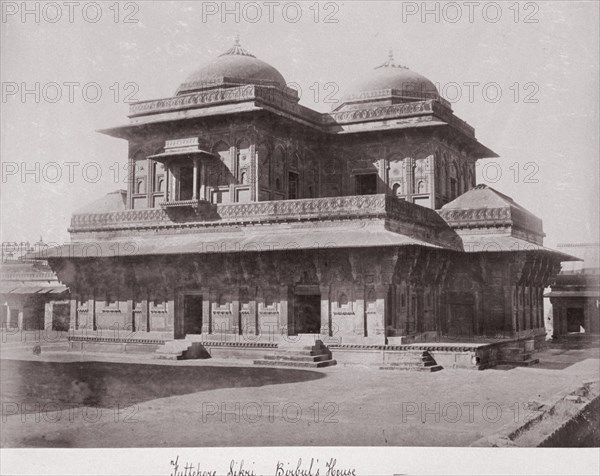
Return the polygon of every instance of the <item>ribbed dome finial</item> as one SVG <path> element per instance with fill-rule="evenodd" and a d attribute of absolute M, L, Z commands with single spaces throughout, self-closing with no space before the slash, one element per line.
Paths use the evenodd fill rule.
<path fill-rule="evenodd" d="M 245 56 L 247 56 L 255 58 L 255 56 L 253 55 L 241 46 L 240 41 L 239 34 L 236 34 L 234 41 L 234 45 L 228 50 L 224 53 L 218 56 L 236 55 Z"/>
<path fill-rule="evenodd" d="M 395 63 L 394 58 L 393 50 L 391 47 L 388 52 L 388 60 L 382 64 L 374 68 L 374 69 L 385 68 L 394 68 L 409 69 L 405 66 L 401 65 Z"/>

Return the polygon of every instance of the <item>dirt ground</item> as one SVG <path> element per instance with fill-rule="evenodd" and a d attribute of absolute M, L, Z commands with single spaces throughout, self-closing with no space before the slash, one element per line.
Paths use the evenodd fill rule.
<path fill-rule="evenodd" d="M 596 346 L 573 349 L 557 346 L 537 354 L 541 364 L 527 368 L 501 368 L 482 371 L 444 369 L 434 373 L 387 371 L 364 367 L 335 367 L 313 370 L 263 368 L 227 360 L 177 361 L 152 360 L 148 355 L 100 354 L 81 354 L 56 351 L 35 356 L 27 345 L 2 348 L 1 373 L 2 427 L 1 447 L 141 447 L 272 446 L 467 446 L 479 439 L 496 433 L 505 425 L 516 425 L 526 420 L 532 402 L 544 402 L 589 380 L 599 380 L 599 350 Z"/>

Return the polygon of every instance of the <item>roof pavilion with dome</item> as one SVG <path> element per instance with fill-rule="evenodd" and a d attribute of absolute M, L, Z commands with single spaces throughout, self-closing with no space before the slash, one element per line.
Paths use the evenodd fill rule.
<path fill-rule="evenodd" d="M 190 74 L 171 97 L 131 103 L 127 123 L 99 132 L 128 141 L 129 178 L 127 187 L 75 211 L 70 225 L 71 243 L 40 252 L 71 291 L 71 346 L 89 350 L 105 345 L 141 346 L 167 358 L 230 357 L 251 359 L 260 364 L 322 366 L 338 362 L 380 365 L 406 361 L 413 351 L 425 352 L 439 364 L 481 369 L 505 361 L 530 362 L 527 352 L 545 340 L 542 292 L 568 256 L 544 247 L 542 221 L 502 193 L 476 183 L 476 160 L 497 156 L 476 138 L 474 128 L 456 116 L 430 80 L 396 63 L 392 57 L 360 78 L 329 113 L 321 113 L 300 104 L 298 94 L 275 68 L 254 56 L 236 41 L 232 48 Z M 123 328 L 127 336 L 107 341 L 101 330 Z M 301 346 L 291 355 L 288 346 Z"/>

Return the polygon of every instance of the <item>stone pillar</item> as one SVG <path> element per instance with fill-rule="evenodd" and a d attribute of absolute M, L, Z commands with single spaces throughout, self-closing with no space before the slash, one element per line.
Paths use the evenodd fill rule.
<path fill-rule="evenodd" d="M 166 299 L 167 315 L 165 319 L 166 330 L 172 332 L 175 337 L 175 302 L 176 296 L 170 299 Z"/>
<path fill-rule="evenodd" d="M 203 288 L 202 291 L 203 298 L 202 305 L 202 334 L 212 334 L 213 331 L 212 326 L 212 319 L 210 301 L 210 288 Z"/>
<path fill-rule="evenodd" d="M 126 317 L 125 322 L 128 324 L 125 324 L 131 326 L 131 332 L 135 332 L 137 331 L 133 309 L 133 303 L 132 299 L 128 299 L 126 302 Z M 125 329 L 126 336 L 128 334 L 127 329 Z"/>
<path fill-rule="evenodd" d="M 135 174 L 135 162 L 133 156 L 128 157 L 128 163 L 127 186 L 127 208 L 132 209 L 133 207 L 133 196 L 132 198 L 134 188 Z"/>
<path fill-rule="evenodd" d="M 290 311 L 289 306 L 290 299 L 287 284 L 280 287 L 279 295 L 280 297 L 280 311 L 279 316 L 278 327 L 275 332 L 278 337 L 282 337 L 285 335 L 289 335 L 289 330 L 288 326 L 289 322 L 289 315 Z"/>
<path fill-rule="evenodd" d="M 412 196 L 414 193 L 414 158 L 409 158 L 406 162 L 407 170 L 405 171 L 407 180 L 406 185 L 406 195 L 409 195 L 411 197 L 410 201 L 412 202 Z"/>
<path fill-rule="evenodd" d="M 504 311 L 505 315 L 504 322 L 510 322 L 510 332 L 512 336 L 516 331 L 517 325 L 516 320 L 517 316 L 515 311 L 513 302 L 514 292 L 514 286 L 510 285 L 504 285 Z"/>
<path fill-rule="evenodd" d="M 428 160 L 429 170 L 428 179 L 430 199 L 430 203 L 431 209 L 436 210 L 436 171 L 435 154 L 432 154 Z"/>
<path fill-rule="evenodd" d="M 165 178 L 164 176 L 165 183 L 165 192 L 164 201 L 168 203 L 170 196 L 170 188 L 171 174 L 170 174 L 168 166 L 166 162 L 164 166 L 165 170 Z"/>
<path fill-rule="evenodd" d="M 198 190 L 198 159 L 194 157 L 193 162 L 193 183 L 192 200 L 197 200 L 198 198 L 197 192 Z"/>
<path fill-rule="evenodd" d="M 232 312 L 231 317 L 230 328 L 230 332 L 238 335 L 243 333 L 242 332 L 241 318 L 240 311 L 239 288 L 236 288 L 232 293 L 232 297 L 231 310 Z"/>
<path fill-rule="evenodd" d="M 147 171 L 146 188 L 146 192 L 147 208 L 153 208 L 154 193 L 155 185 L 154 183 L 155 179 L 155 172 L 152 159 L 147 159 L 147 163 L 146 165 Z"/>
<path fill-rule="evenodd" d="M 380 159 L 378 162 L 378 177 L 379 179 L 377 183 L 377 193 L 388 193 L 389 188 L 388 183 L 389 183 L 388 176 L 389 165 L 387 159 Z"/>
<path fill-rule="evenodd" d="M 45 303 L 44 304 L 44 329 L 48 330 L 52 330 L 53 328 L 53 302 L 47 302 Z"/>
<path fill-rule="evenodd" d="M 172 182 L 171 186 L 172 192 L 172 196 L 171 201 L 175 201 L 178 199 L 177 184 L 177 175 L 178 171 L 175 166 L 173 166 L 172 175 L 171 173 L 172 178 Z"/>
<path fill-rule="evenodd" d="M 141 302 L 140 325 L 140 331 L 148 332 L 151 330 L 149 320 L 149 301 L 147 295 Z"/>
<path fill-rule="evenodd" d="M 481 335 L 483 328 L 483 324 L 480 319 L 484 316 L 481 296 L 482 290 L 478 287 L 473 294 L 475 299 L 474 306 L 474 314 L 473 318 L 474 322 L 473 321 L 474 333 L 476 335 Z"/>
<path fill-rule="evenodd" d="M 341 336 L 333 335 L 336 333 L 336 329 L 333 328 L 332 323 L 331 306 L 330 289 L 330 285 L 320 285 L 319 287 L 321 299 L 320 303 L 321 325 L 321 333 L 327 336 L 336 338 L 336 337 L 340 338 Z"/>
<path fill-rule="evenodd" d="M 97 330 L 96 304 L 96 297 L 94 292 L 91 299 L 88 302 L 88 313 L 86 325 L 86 330 Z"/>
<path fill-rule="evenodd" d="M 381 285 L 382 284 L 374 286 L 376 297 L 375 312 L 367 314 L 367 335 L 370 340 L 375 340 L 380 341 L 381 344 L 385 344 L 386 335 L 385 320 L 389 284 Z"/>
<path fill-rule="evenodd" d="M 206 179 L 206 165 L 204 160 L 203 160 L 200 165 L 200 199 L 205 200 L 207 200 L 206 193 L 207 180 Z"/>
<path fill-rule="evenodd" d="M 254 202 L 257 201 L 259 195 L 258 193 L 259 187 L 258 172 L 258 160 L 256 156 L 256 145 L 251 143 L 250 150 L 250 164 L 248 182 L 250 186 L 250 195 L 251 193 L 250 201 Z"/>
<path fill-rule="evenodd" d="M 70 331 L 76 330 L 79 328 L 78 313 L 78 303 L 79 295 L 75 292 L 70 301 L 70 323 L 69 325 Z"/>

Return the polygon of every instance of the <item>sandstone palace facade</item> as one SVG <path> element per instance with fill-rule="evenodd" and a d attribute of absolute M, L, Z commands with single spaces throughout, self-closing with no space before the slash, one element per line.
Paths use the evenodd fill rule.
<path fill-rule="evenodd" d="M 544 340 L 543 291 L 569 256 L 543 247 L 542 221 L 502 193 L 476 182 L 476 160 L 497 156 L 476 139 L 474 129 L 456 116 L 430 80 L 390 60 L 366 75 L 329 113 L 320 113 L 300 105 L 298 96 L 276 69 L 258 59 L 236 43 L 231 49 L 192 74 L 171 97 L 131 104 L 128 124 L 100 132 L 129 142 L 129 175 L 126 191 L 114 192 L 74 213 L 70 229 L 72 243 L 40 252 L 71 291 L 71 340 L 79 346 L 104 344 L 169 346 L 184 351 L 195 341 L 210 355 L 262 355 L 310 336 L 320 339 L 338 361 L 386 360 L 386 353 L 426 347 L 440 354 L 470 352 L 468 364 L 481 368 L 502 359 L 492 345 L 501 342 L 526 343 L 529 347 Z"/>

